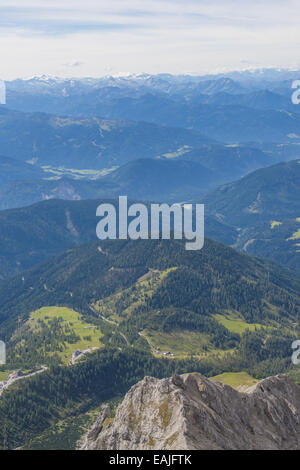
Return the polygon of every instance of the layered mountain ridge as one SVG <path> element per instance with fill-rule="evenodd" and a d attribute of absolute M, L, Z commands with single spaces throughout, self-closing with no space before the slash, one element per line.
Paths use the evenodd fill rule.
<path fill-rule="evenodd" d="M 192 373 L 161 380 L 148 377 L 132 387 L 117 410 L 114 419 L 110 415 L 109 408 L 104 406 L 93 427 L 81 442 L 81 450 L 172 450 L 176 449 L 187 450 L 279 450 L 300 449 L 300 387 L 283 375 L 267 378 L 250 388 L 238 391 L 226 385 L 214 382 L 197 373 Z"/>

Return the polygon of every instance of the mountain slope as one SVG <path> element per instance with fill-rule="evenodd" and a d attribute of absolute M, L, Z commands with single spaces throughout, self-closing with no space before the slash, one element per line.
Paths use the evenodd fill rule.
<path fill-rule="evenodd" d="M 203 143 L 211 142 L 211 139 L 202 136 L 195 132 L 184 129 L 168 128 L 149 123 L 125 121 L 109 121 L 97 117 L 89 118 L 75 118 L 54 116 L 41 113 L 22 113 L 0 108 L 0 144 L 3 154 L 16 159 L 33 162 L 39 165 L 63 166 L 69 168 L 85 169 L 83 168 L 97 169 L 110 168 L 138 158 L 153 157 L 171 151 L 176 151 L 185 145 L 196 146 Z"/>
<path fill-rule="evenodd" d="M 279 450 L 300 450 L 300 387 L 291 382 L 286 376 L 269 377 L 242 393 L 237 391 L 226 385 L 215 383 L 198 374 L 186 374 L 181 376 L 175 375 L 169 379 L 158 380 L 147 376 L 129 391 L 116 412 L 115 418 L 111 419 L 108 406 L 103 408 L 96 422 L 83 443 L 82 449 L 87 450 L 219 450 Z"/>
<path fill-rule="evenodd" d="M 110 172 L 91 170 L 84 171 L 71 169 L 44 167 L 44 173 L 35 166 L 24 169 L 24 178 L 17 170 L 15 174 L 13 165 L 10 171 L 10 179 L 3 179 L 3 185 L 0 189 L 0 210 L 26 206 L 42 200 L 57 198 L 72 200 L 93 199 L 97 197 L 106 198 L 113 198 L 124 194 L 133 199 L 180 202 L 198 198 L 204 194 L 220 185 L 245 175 L 251 171 L 276 162 L 269 155 L 257 149 L 237 146 L 232 147 L 217 145 L 204 145 L 193 150 L 188 145 L 174 152 L 168 152 L 157 158 L 144 158 L 131 161 Z M 14 168 L 18 168 L 17 160 Z"/>
<path fill-rule="evenodd" d="M 249 225 L 250 223 L 275 220 L 281 220 L 281 218 L 294 218 L 299 217 L 300 211 L 300 165 L 298 159 L 294 161 L 283 163 L 266 168 L 260 169 L 235 182 L 225 185 L 208 195 L 204 201 L 208 211 L 228 223 L 240 226 Z"/>
<path fill-rule="evenodd" d="M 240 323 L 244 330 L 252 324 L 271 325 L 284 324 L 290 330 L 292 323 L 294 331 L 300 309 L 300 280 L 291 274 L 241 254 L 216 242 L 206 240 L 204 249 L 194 253 L 186 251 L 183 243 L 176 241 L 149 241 L 120 241 L 98 242 L 71 249 L 9 281 L 3 281 L 0 285 L 1 309 L 0 321 L 4 329 L 14 328 L 16 317 L 21 315 L 25 322 L 29 313 L 44 306 L 59 305 L 68 307 L 80 312 L 118 323 L 132 344 L 139 344 L 141 340 L 139 332 L 143 332 L 152 344 L 158 345 L 160 341 L 170 341 L 175 331 L 192 331 L 204 333 L 197 350 L 229 349 L 238 344 L 240 340 L 233 327 Z M 229 331 L 224 325 L 229 325 Z"/>
<path fill-rule="evenodd" d="M 230 143 L 245 142 L 287 142 L 299 141 L 299 126 L 300 118 L 298 109 L 289 108 L 264 109 L 252 108 L 250 103 L 238 104 L 223 105 L 217 101 L 212 104 L 200 103 L 193 98 L 172 97 L 149 92 L 136 96 L 111 96 L 103 98 L 99 92 L 93 92 L 91 98 L 83 97 L 78 104 L 69 111 L 70 115 L 77 116 L 101 116 L 107 119 L 118 120 L 128 120 L 141 121 L 169 127 L 176 127 L 192 129 L 218 141 Z"/>
<path fill-rule="evenodd" d="M 102 198 L 117 198 L 122 194 L 134 199 L 170 202 L 180 202 L 198 198 L 214 188 L 218 187 L 218 183 L 224 183 L 223 177 L 217 173 L 196 162 L 163 158 L 148 159 L 143 158 L 124 165 L 107 175 L 92 179 L 67 176 L 45 178 L 35 179 L 28 179 L 21 181 L 15 181 L 0 188 L 0 209 L 4 210 L 29 205 L 43 200 L 54 199 L 78 200 Z"/>
<path fill-rule="evenodd" d="M 101 202 L 115 203 L 117 207 L 116 200 L 100 200 L 73 201 L 49 200 L 28 207 L 0 212 L 0 279 L 10 277 L 43 261 L 69 248 L 85 243 L 96 240 L 96 226 L 99 220 L 96 216 L 96 209 Z M 236 236 L 235 230 L 217 221 L 213 218 L 206 217 L 206 235 L 229 245 L 234 243 Z"/>
<path fill-rule="evenodd" d="M 38 168 L 11 158 L 6 157 L 1 155 L 0 158 L 0 187 L 6 185 L 15 181 L 27 179 L 37 178 L 41 178 L 43 174 L 42 170 Z"/>
<path fill-rule="evenodd" d="M 267 258 L 300 272 L 300 251 L 299 247 L 300 229 L 300 165 L 298 160 L 284 163 L 258 170 L 233 183 L 225 185 L 208 195 L 205 199 L 206 209 L 208 213 L 236 228 L 238 235 L 235 242 L 235 246 L 247 253 Z"/>
<path fill-rule="evenodd" d="M 276 162 L 272 155 L 270 155 L 258 149 L 249 147 L 237 146 L 203 145 L 201 148 L 193 149 L 184 153 L 181 158 L 188 161 L 198 162 L 215 173 L 219 177 L 219 181 L 232 181 L 245 175 L 259 168 L 268 166 Z"/>
<path fill-rule="evenodd" d="M 264 222 L 243 227 L 239 232 L 235 245 L 240 249 L 246 253 L 267 258 L 299 272 L 300 272 L 300 245 L 299 241 L 300 237 L 300 217 L 287 219 L 281 217 L 280 220 L 272 220 L 268 222 Z"/>
<path fill-rule="evenodd" d="M 9 210 L 0 212 L 0 239 L 1 263 L 0 278 L 10 277 L 66 249 L 89 241 L 96 240 L 96 227 L 97 223 L 96 210 L 101 201 L 73 201 L 50 200 L 26 208 Z"/>
<path fill-rule="evenodd" d="M 237 105 L 246 106 L 255 109 L 261 109 L 286 110 L 294 113 L 300 110 L 292 104 L 291 99 L 290 92 L 285 95 L 275 93 L 267 89 L 261 89 L 250 92 L 245 92 L 242 94 L 231 94 L 227 91 L 216 93 L 210 96 L 204 95 L 197 97 L 198 101 L 203 103 L 210 104 L 228 106 Z"/>
<path fill-rule="evenodd" d="M 106 183 L 115 186 L 115 196 L 122 194 L 126 194 L 129 198 L 148 200 L 182 202 L 197 197 L 204 193 L 208 187 L 216 187 L 221 178 L 217 173 L 212 171 L 199 163 L 177 159 L 158 158 L 160 159 L 142 159 L 131 162 L 116 170 L 103 179 Z"/>
<path fill-rule="evenodd" d="M 0 337 L 7 342 L 8 364 L 0 369 L 2 375 L 16 369 L 26 370 L 41 366 L 41 360 L 48 366 L 54 365 L 50 370 L 20 382 L 4 392 L 0 405 L 0 411 L 4 425 L 0 430 L 0 447 L 41 446 L 43 442 L 49 442 L 49 434 L 58 438 L 60 447 L 66 445 L 61 434 L 61 423 L 69 417 L 73 419 L 121 393 L 146 375 L 165 377 L 175 373 L 196 371 L 214 376 L 223 372 L 246 371 L 257 378 L 289 370 L 291 366 L 291 342 L 299 337 L 300 285 L 299 278 L 274 266 L 243 255 L 216 242 L 206 240 L 204 249 L 195 253 L 187 252 L 180 241 L 97 242 L 70 249 L 38 266 L 24 272 L 15 278 L 0 283 Z M 53 353 L 57 352 L 67 360 L 71 349 L 82 339 L 90 345 L 96 332 L 103 348 L 72 367 L 62 367 Z M 75 324 L 74 315 L 80 319 L 80 325 Z M 53 338 L 53 344 L 48 348 L 49 338 Z"/>
<path fill-rule="evenodd" d="M 198 370 L 195 361 L 178 362 L 165 359 L 156 359 L 145 353 L 129 348 L 122 352 L 117 349 L 103 350 L 98 352 L 72 367 L 63 366 L 55 367 L 36 376 L 16 383 L 13 390 L 5 392 L 0 401 L 1 426 L 0 431 L 0 450 L 15 449 L 21 447 L 25 449 L 75 449 L 75 444 L 86 428 L 86 423 L 90 421 L 101 403 L 109 401 L 112 407 L 120 397 L 126 393 L 131 386 L 146 375 L 156 375 L 161 378 L 170 375 L 176 371 L 182 373 L 191 370 Z"/>
<path fill-rule="evenodd" d="M 219 141 L 228 143 L 247 142 L 288 142 L 299 141 L 299 126 L 300 118 L 298 110 L 272 109 L 259 109 L 251 108 L 249 104 L 245 105 L 238 104 L 224 105 L 218 103 L 210 104 L 200 103 L 196 101 L 175 100 L 151 94 L 147 94 L 136 98 L 129 97 L 113 100 L 109 99 L 106 103 L 102 101 L 92 110 L 83 111 L 84 107 L 79 109 L 86 115 L 97 114 L 96 108 L 100 114 L 108 119 L 125 119 L 145 121 L 171 127 L 178 127 L 192 129 Z"/>

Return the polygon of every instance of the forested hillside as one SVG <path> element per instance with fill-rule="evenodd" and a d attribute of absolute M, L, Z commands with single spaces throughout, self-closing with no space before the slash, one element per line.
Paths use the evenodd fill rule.
<path fill-rule="evenodd" d="M 71 345 L 84 339 L 86 346 L 106 347 L 114 345 L 122 349 L 129 345 L 150 352 L 156 357 L 167 355 L 179 358 L 194 356 L 202 359 L 227 352 L 231 354 L 241 350 L 244 339 L 253 342 L 255 353 L 259 354 L 259 363 L 266 359 L 272 360 L 271 351 L 281 343 L 281 355 L 288 358 L 291 343 L 299 328 L 300 298 L 300 285 L 297 276 L 264 262 L 248 257 L 218 243 L 207 239 L 203 250 L 195 253 L 186 251 L 181 241 L 117 241 L 97 242 L 70 249 L 54 258 L 25 272 L 14 279 L 0 283 L 1 309 L 1 337 L 5 338 L 14 354 L 9 355 L 8 368 L 20 367 L 24 369 L 40 366 L 42 361 L 48 365 L 63 362 Z M 61 308 L 51 321 L 50 311 L 37 318 L 36 310 L 50 306 L 66 307 L 80 314 L 88 329 L 94 325 L 99 332 L 97 340 L 89 331 L 81 338 L 80 330 Z M 63 347 L 51 340 L 51 332 L 53 328 Z M 49 354 L 41 355 L 42 337 Z"/>
<path fill-rule="evenodd" d="M 209 194 L 204 199 L 207 212 L 211 215 L 237 229 L 238 236 L 234 245 L 247 253 L 268 258 L 300 272 L 299 232 L 300 228 L 300 165 L 298 159 L 286 163 L 282 163 L 258 170 L 235 182 L 223 186 Z"/>
<path fill-rule="evenodd" d="M 118 200 L 99 199 L 97 200 L 73 201 L 53 200 L 45 201 L 25 208 L 15 209 L 0 212 L 0 279 L 8 278 L 45 260 L 67 249 L 87 242 L 96 240 L 96 227 L 99 220 L 96 216 L 96 209 L 100 203 L 111 203 L 118 207 Z M 236 230 L 210 217 L 206 217 L 205 230 L 207 236 L 229 245 L 233 244 L 236 238 Z"/>

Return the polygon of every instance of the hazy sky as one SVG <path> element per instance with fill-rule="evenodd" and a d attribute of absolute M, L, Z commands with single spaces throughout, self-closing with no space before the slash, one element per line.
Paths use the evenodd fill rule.
<path fill-rule="evenodd" d="M 300 0 L 81 0 L 0 0 L 0 52 L 1 60 L 0 79 L 6 79 L 43 74 L 66 76 L 98 76 L 107 74 L 148 72 L 195 73 L 217 72 L 243 68 L 272 66 L 279 67 L 300 67 Z"/>

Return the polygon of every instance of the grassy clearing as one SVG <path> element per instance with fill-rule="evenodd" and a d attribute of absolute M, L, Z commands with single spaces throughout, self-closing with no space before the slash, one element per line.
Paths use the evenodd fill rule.
<path fill-rule="evenodd" d="M 248 374 L 249 373 L 243 372 L 239 372 L 237 373 L 224 373 L 210 378 L 210 380 L 223 383 L 228 385 L 234 388 L 237 388 L 242 385 L 249 386 L 255 385 L 258 381 Z"/>
<path fill-rule="evenodd" d="M 282 225 L 282 222 L 278 221 L 271 221 L 271 229 L 275 229 L 274 228 L 279 226 Z"/>
<path fill-rule="evenodd" d="M 65 342 L 61 351 L 55 351 L 61 358 L 64 363 L 68 364 L 72 354 L 75 350 L 84 350 L 93 347 L 101 348 L 104 345 L 100 342 L 103 335 L 99 329 L 95 326 L 85 322 L 82 319 L 82 315 L 66 307 L 44 307 L 32 313 L 29 322 L 34 335 L 34 330 L 39 328 L 38 320 L 42 320 L 47 324 L 50 320 L 57 319 L 62 319 L 64 324 L 68 325 L 80 339 L 73 344 Z"/>
<path fill-rule="evenodd" d="M 174 354 L 174 356 L 181 357 L 192 355 L 202 355 L 205 349 L 209 349 L 211 347 L 208 335 L 202 333 L 190 331 L 173 331 L 169 333 L 165 333 L 160 331 L 150 330 L 146 330 L 142 333 L 148 340 L 150 342 L 154 349 L 159 350 L 159 355 L 163 354 L 163 352 L 170 352 Z"/>
<path fill-rule="evenodd" d="M 169 159 L 176 158 L 177 158 L 183 155 L 191 150 L 191 147 L 187 145 L 184 145 L 184 146 L 180 148 L 176 151 L 171 153 L 166 153 L 162 155 L 164 157 Z"/>
<path fill-rule="evenodd" d="M 6 371 L 4 372 L 0 372 L 0 382 L 6 381 L 8 377 L 8 372 Z"/>
<path fill-rule="evenodd" d="M 42 168 L 45 173 L 53 176 L 46 179 L 55 179 L 60 178 L 64 176 L 68 176 L 74 179 L 80 179 L 95 180 L 110 173 L 115 170 L 118 166 L 101 170 L 83 169 L 82 170 L 78 169 L 74 169 L 59 167 L 43 166 Z"/>
<path fill-rule="evenodd" d="M 290 241 L 299 240 L 300 238 L 300 227 L 290 238 L 286 239 L 286 241 Z M 296 222 L 299 223 L 300 223 L 300 218 L 296 218 Z"/>
<path fill-rule="evenodd" d="M 215 320 L 226 328 L 232 333 L 243 334 L 247 329 L 253 332 L 256 328 L 260 328 L 263 326 L 259 324 L 250 324 L 246 323 L 244 319 L 241 318 L 237 312 L 230 311 L 226 311 L 223 315 L 218 314 L 214 315 Z"/>
<path fill-rule="evenodd" d="M 300 227 L 293 235 L 286 240 L 286 241 L 290 241 L 299 240 L 300 238 Z"/>

